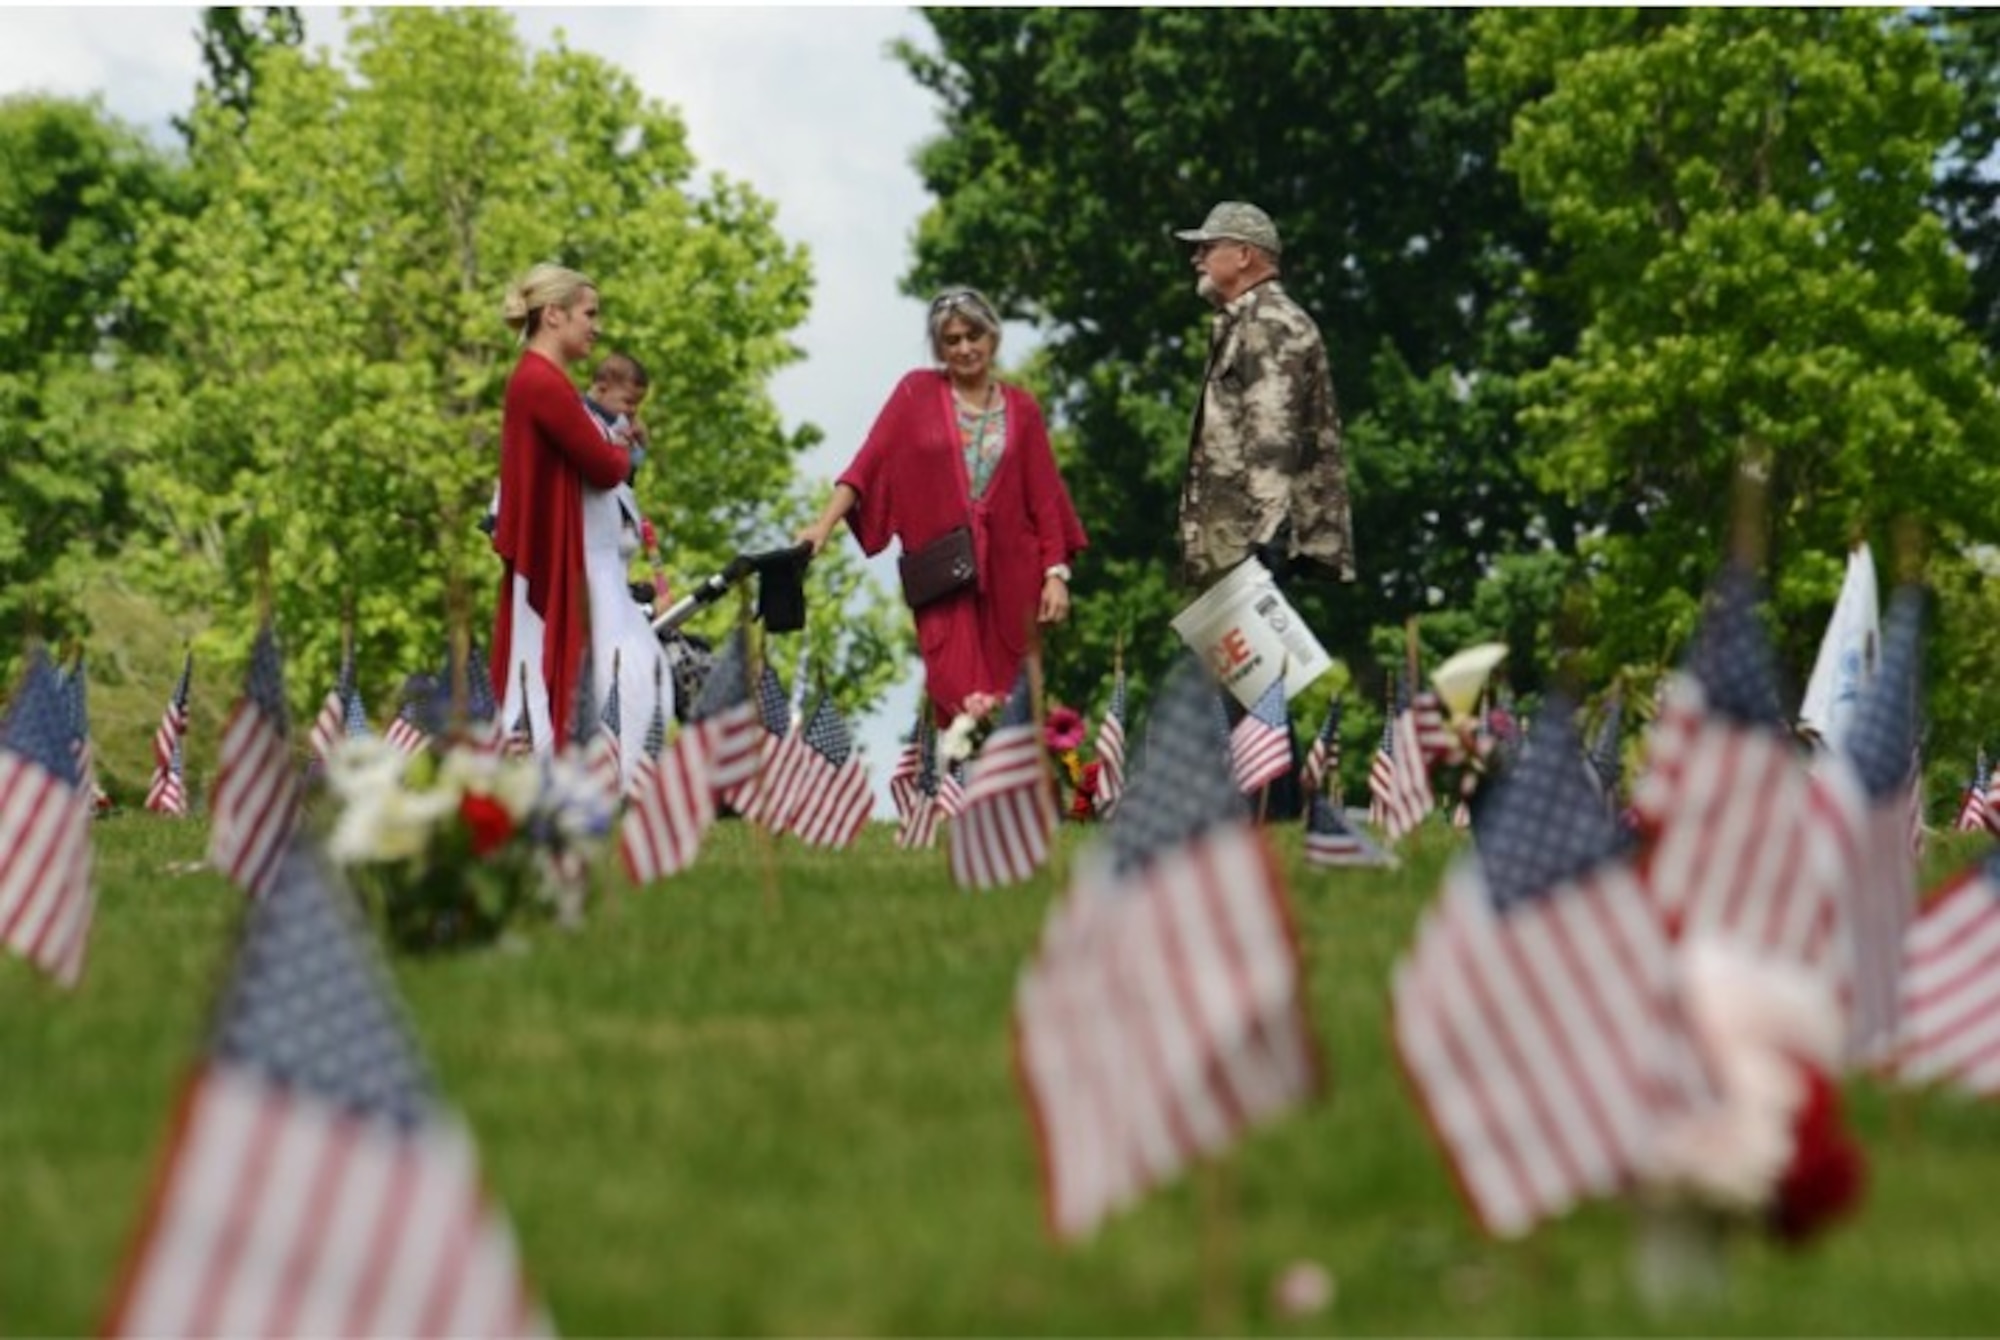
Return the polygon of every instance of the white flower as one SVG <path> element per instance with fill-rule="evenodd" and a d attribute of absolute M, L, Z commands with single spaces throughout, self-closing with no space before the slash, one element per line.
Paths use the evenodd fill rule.
<path fill-rule="evenodd" d="M 412 791 L 398 784 L 389 784 L 354 794 L 341 811 L 327 842 L 330 858 L 341 864 L 403 861 L 423 854 L 439 824 L 452 817 L 458 806 L 458 797 L 442 790 Z"/>
<path fill-rule="evenodd" d="M 1657 1191 L 1681 1193 L 1718 1208 L 1748 1213 L 1767 1205 L 1793 1152 L 1793 1119 L 1806 1094 L 1801 1061 L 1832 1067 L 1840 1056 L 1844 1024 L 1830 984 L 1790 964 L 1753 954 L 1709 936 L 1691 939 L 1681 951 L 1681 996 L 1688 1021 L 1719 1084 L 1718 1101 L 1664 1127 L 1658 1134 L 1643 1179 Z"/>
<path fill-rule="evenodd" d="M 329 789 L 346 804 L 401 785 L 410 757 L 380 737 L 345 737 L 333 746 L 326 759 L 326 779 Z"/>
<path fill-rule="evenodd" d="M 962 761 L 970 757 L 973 751 L 972 736 L 977 727 L 977 719 L 969 714 L 961 713 L 956 716 L 938 742 L 938 752 L 940 757 L 950 762 Z"/>

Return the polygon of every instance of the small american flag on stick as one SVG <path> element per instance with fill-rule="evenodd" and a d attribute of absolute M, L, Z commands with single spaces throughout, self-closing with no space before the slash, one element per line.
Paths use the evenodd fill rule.
<path fill-rule="evenodd" d="M 90 811 L 82 793 L 83 773 L 72 744 L 66 692 L 58 671 L 39 645 L 30 651 L 24 680 L 0 729 L 0 941 L 66 988 L 80 981 L 94 910 L 89 833 Z"/>
<path fill-rule="evenodd" d="M 1994 969 L 2000 962 L 2000 850 L 1949 880 L 1907 931 L 1901 973 L 1896 1074 L 1902 1082 L 1914 1085 L 1946 1083 L 1982 1097 L 2000 1094 L 2000 972 Z"/>
<path fill-rule="evenodd" d="M 1048 1226 L 1058 1238 L 1076 1240 L 1202 1155 L 1211 1155 L 1319 1091 L 1323 1072 L 1305 1011 L 1302 965 L 1277 863 L 1249 816 L 1214 724 L 1216 685 L 1191 657 L 1170 676 L 1155 704 L 1133 784 L 1100 841 L 1081 854 L 1070 891 L 1052 905 L 1039 947 L 1016 987 L 1014 1025 L 1016 1071 L 1038 1145 Z"/>
<path fill-rule="evenodd" d="M 1025 666 L 993 729 L 970 764 L 962 810 L 951 823 L 950 862 L 954 881 L 962 888 L 983 889 L 1026 879 L 1046 861 L 1056 817 L 1045 752 L 1035 717 L 1028 670 Z"/>
<path fill-rule="evenodd" d="M 1110 702 L 1096 732 L 1094 751 L 1099 766 L 1093 803 L 1099 815 L 1107 818 L 1114 812 L 1125 789 L 1126 753 L 1127 679 L 1121 655 L 1116 658 Z"/>
<path fill-rule="evenodd" d="M 289 844 L 268 897 L 252 908 L 206 1051 L 178 1109 L 161 1179 L 123 1274 L 106 1331 L 112 1335 L 415 1335 L 504 1336 L 550 1333 L 549 1319 L 528 1292 L 509 1225 L 483 1188 L 473 1138 L 440 1099 L 347 894 L 301 837 Z"/>
<path fill-rule="evenodd" d="M 261 627 L 253 646 L 245 690 L 227 724 L 221 745 L 211 814 L 210 861 L 254 898 L 264 895 L 299 819 L 301 781 L 292 763 L 288 713 L 285 702 L 281 659 L 273 631 L 268 622 Z"/>
<path fill-rule="evenodd" d="M 1281 673 L 1260 695 L 1249 711 L 1237 721 L 1230 734 L 1232 768 L 1240 789 L 1247 794 L 1254 793 L 1271 781 L 1286 774 L 1292 767 L 1290 727 L 1283 678 Z"/>
<path fill-rule="evenodd" d="M 188 702 L 190 689 L 192 659 L 191 650 L 185 654 L 183 671 L 164 711 L 153 741 L 154 768 L 145 803 L 147 811 L 183 817 L 187 811 L 184 759 L 184 744 L 189 725 Z"/>

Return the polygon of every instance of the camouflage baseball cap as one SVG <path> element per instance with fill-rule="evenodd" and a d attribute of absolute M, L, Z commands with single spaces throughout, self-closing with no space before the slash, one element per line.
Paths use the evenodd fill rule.
<path fill-rule="evenodd" d="M 1277 229 L 1268 215 L 1254 204 L 1238 201 L 1225 201 L 1215 205 L 1200 228 L 1177 231 L 1174 235 L 1185 242 L 1202 242 L 1225 239 L 1246 242 L 1277 255 L 1282 251 Z"/>

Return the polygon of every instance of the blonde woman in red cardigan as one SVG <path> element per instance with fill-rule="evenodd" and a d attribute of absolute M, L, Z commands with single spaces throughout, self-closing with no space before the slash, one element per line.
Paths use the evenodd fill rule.
<path fill-rule="evenodd" d="M 585 561 L 585 492 L 615 489 L 631 472 L 628 451 L 607 437 L 566 369 L 588 356 L 599 334 L 598 290 L 586 276 L 556 265 L 535 265 L 509 288 L 503 307 L 504 320 L 523 342 L 523 351 L 505 391 L 502 421 L 501 480 L 493 545 L 504 566 L 491 658 L 494 691 L 505 724 L 515 721 L 525 700 L 538 750 L 565 739 L 592 627 L 590 586 Z M 596 677 L 608 680 L 608 665 Z"/>
<path fill-rule="evenodd" d="M 1071 561 L 1088 542 L 1055 463 L 1040 406 L 1024 389 L 998 381 L 993 365 L 1000 337 L 1000 320 L 988 300 L 970 288 L 950 288 L 939 294 L 928 310 L 928 336 L 938 367 L 911 371 L 900 380 L 819 517 L 796 536 L 819 552 L 844 519 L 865 553 L 873 557 L 896 538 L 905 557 L 920 552 L 960 526 L 969 529 L 976 576 L 970 583 L 913 610 L 933 711 L 947 723 L 970 695 L 1006 696 L 1019 672 L 1034 626 L 1063 622 L 1070 609 Z"/>

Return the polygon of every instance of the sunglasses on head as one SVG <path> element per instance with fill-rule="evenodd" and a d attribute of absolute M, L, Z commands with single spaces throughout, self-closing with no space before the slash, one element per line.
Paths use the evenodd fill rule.
<path fill-rule="evenodd" d="M 990 322 L 992 316 L 991 309 L 977 294 L 968 289 L 954 289 L 941 293 L 933 300 L 930 310 L 935 313 L 956 308 L 963 308 L 979 314 Z"/>

